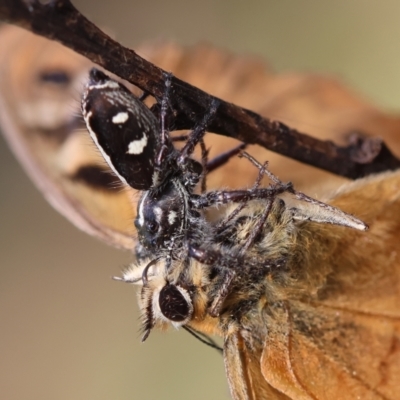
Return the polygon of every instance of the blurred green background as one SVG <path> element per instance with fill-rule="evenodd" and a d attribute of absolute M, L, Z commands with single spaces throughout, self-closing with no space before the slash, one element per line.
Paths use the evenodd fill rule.
<path fill-rule="evenodd" d="M 11 400 L 202 399 L 229 399 L 222 359 L 217 353 L 198 342 L 183 331 L 164 334 L 153 332 L 145 344 L 140 344 L 138 313 L 134 288 L 110 280 L 131 259 L 128 254 L 113 250 L 80 232 L 50 208 L 24 174 L 0 137 L 0 400 Z M 205 41 L 243 53 L 253 53 L 263 56 L 278 70 L 301 70 L 327 72 L 339 76 L 348 84 L 381 106 L 396 111 L 400 102 L 400 2 L 396 0 L 379 2 L 373 0 L 301 1 L 273 0 L 245 1 L 225 0 L 181 1 L 75 0 L 74 4 L 94 22 L 112 32 L 123 44 L 133 47 L 142 41 L 162 37 L 187 45 Z"/>

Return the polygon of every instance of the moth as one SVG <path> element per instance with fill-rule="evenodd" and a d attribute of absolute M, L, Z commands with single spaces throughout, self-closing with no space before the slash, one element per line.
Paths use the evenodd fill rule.
<path fill-rule="evenodd" d="M 371 227 L 368 233 L 335 226 L 329 226 L 306 221 L 296 224 L 289 209 L 279 201 L 275 201 L 260 239 L 243 257 L 238 255 L 247 235 L 254 230 L 265 207 L 265 203 L 254 203 L 240 213 L 229 236 L 234 245 L 224 248 L 219 260 L 233 266 L 237 280 L 227 297 L 217 318 L 210 317 L 209 306 L 218 294 L 220 284 L 215 282 L 215 272 L 205 256 L 203 264 L 192 258 L 190 266 L 179 264 L 167 271 L 163 260 L 149 267 L 147 261 L 131 267 L 123 274 L 122 281 L 141 285 L 145 270 L 148 281 L 139 295 L 139 301 L 144 315 L 148 315 L 149 304 L 154 326 L 162 328 L 169 324 L 188 326 L 196 331 L 224 337 L 224 361 L 233 399 L 365 399 L 398 399 L 400 389 L 398 375 L 400 360 L 399 340 L 400 324 L 398 316 L 399 272 L 398 237 L 399 221 L 394 222 L 392 216 L 399 212 L 400 202 L 398 191 L 399 171 L 362 180 L 346 187 L 332 199 L 331 203 L 362 214 Z M 375 267 L 377 259 L 382 260 L 379 272 Z M 166 292 L 170 298 L 166 306 Z M 207 246 L 204 254 L 211 253 Z"/>
<path fill-rule="evenodd" d="M 263 240 L 247 252 L 242 263 L 246 266 L 260 265 L 259 258 L 262 253 L 276 252 L 272 258 L 280 262 L 282 251 L 287 261 L 284 268 L 273 270 L 266 265 L 261 279 L 255 281 L 253 276 L 243 275 L 244 282 L 225 299 L 234 307 L 244 301 L 250 294 L 264 292 L 262 297 L 255 295 L 244 308 L 240 321 L 227 317 L 223 307 L 217 317 L 211 317 L 207 311 L 208 302 L 215 297 L 212 269 L 215 264 L 213 256 L 231 264 L 228 239 L 223 243 L 222 250 L 211 246 L 197 248 L 197 258 L 191 257 L 188 265 L 180 265 L 180 260 L 173 260 L 172 276 L 168 275 L 164 256 L 147 270 L 148 287 L 144 288 L 141 304 L 146 304 L 146 299 L 156 299 L 150 304 L 157 310 L 158 294 L 168 280 L 170 285 L 192 287 L 193 293 L 187 290 L 185 324 L 200 332 L 224 336 L 227 373 L 232 393 L 235 398 L 322 398 L 398 398 L 399 346 L 399 274 L 397 249 L 398 215 L 398 173 L 389 173 L 352 183 L 339 192 L 329 203 L 359 217 L 371 227 L 366 233 L 346 228 L 306 221 L 294 223 L 287 206 L 275 201 L 260 236 Z M 134 220 L 135 211 L 134 196 L 130 190 L 123 190 L 98 153 L 94 151 L 87 136 L 73 134 L 75 129 L 82 121 L 65 108 L 65 102 L 58 103 L 63 123 L 51 125 L 43 118 L 31 119 L 40 114 L 22 112 L 24 104 L 19 100 L 12 102 L 3 101 L 1 111 L 4 130 L 19 157 L 50 201 L 79 227 L 116 246 L 133 249 L 135 232 L 128 222 Z M 260 203 L 252 202 L 234 218 L 231 234 L 234 246 L 241 247 L 259 219 Z M 59 88 L 67 78 L 53 65 L 42 77 L 42 81 L 30 80 L 43 86 L 44 81 Z M 142 283 L 144 270 L 149 264 L 145 259 L 122 275 L 124 280 Z M 163 326 L 171 322 L 159 311 L 153 323 Z M 243 185 L 253 181 L 241 166 Z M 62 89 L 59 99 L 68 102 L 71 96 Z M 269 247 L 271 236 L 276 240 L 283 245 Z M 217 218 L 228 217 L 233 210 L 227 210 Z M 73 87 L 71 75 L 65 89 Z M 179 274 L 187 270 L 186 282 Z M 42 133 L 52 132 L 51 140 Z M 46 129 L 37 126 L 45 121 Z"/>

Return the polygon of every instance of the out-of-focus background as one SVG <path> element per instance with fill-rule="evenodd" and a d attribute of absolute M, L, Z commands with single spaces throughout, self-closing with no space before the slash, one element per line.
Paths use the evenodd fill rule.
<path fill-rule="evenodd" d="M 0 137 L 0 399 L 4 400 L 171 399 L 229 399 L 221 356 L 183 332 L 153 333 L 145 344 L 140 343 L 138 329 L 139 325 L 135 291 L 130 287 L 111 280 L 130 259 L 130 255 L 110 248 L 80 232 L 51 208 L 29 181 Z M 316 0 L 294 1 L 182 1 L 74 0 L 74 4 L 90 19 L 110 32 L 125 45 L 133 47 L 142 41 L 157 38 L 171 39 L 187 45 L 205 41 L 242 53 L 251 53 L 263 56 L 278 70 L 299 70 L 325 72 L 339 76 L 351 86 L 385 109 L 397 111 L 400 103 L 400 3 L 395 0 L 385 2 L 346 0 L 332 2 Z"/>

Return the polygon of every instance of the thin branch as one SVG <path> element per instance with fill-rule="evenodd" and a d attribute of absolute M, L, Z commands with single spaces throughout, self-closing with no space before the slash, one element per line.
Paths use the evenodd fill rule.
<path fill-rule="evenodd" d="M 355 179 L 369 174 L 400 167 L 400 160 L 395 157 L 380 139 L 360 139 L 346 147 L 337 146 L 333 142 L 319 140 L 292 129 L 282 123 L 265 118 L 253 112 L 221 100 L 220 105 L 209 129 L 210 131 L 240 140 L 246 143 L 260 145 L 272 151 L 342 176 Z M 109 37 L 87 19 L 67 0 L 52 0 L 46 3 L 36 0 L 0 0 L 0 19 L 20 26 L 42 36 L 59 42 L 120 77 L 134 84 L 158 99 L 163 95 L 165 72 L 139 56 L 132 50 L 124 47 Z M 171 105 L 176 112 L 174 123 L 177 129 L 190 129 L 197 122 L 198 116 L 203 116 L 214 97 L 173 76 L 172 87 Z"/>

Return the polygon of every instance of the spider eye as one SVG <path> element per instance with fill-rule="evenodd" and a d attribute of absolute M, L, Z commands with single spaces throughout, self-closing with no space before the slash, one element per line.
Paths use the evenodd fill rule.
<path fill-rule="evenodd" d="M 157 222 L 153 221 L 149 221 L 147 224 L 148 231 L 153 234 L 157 232 L 159 227 L 159 224 Z"/>

